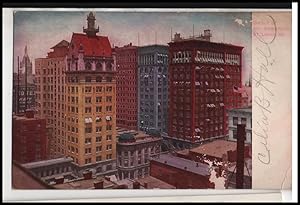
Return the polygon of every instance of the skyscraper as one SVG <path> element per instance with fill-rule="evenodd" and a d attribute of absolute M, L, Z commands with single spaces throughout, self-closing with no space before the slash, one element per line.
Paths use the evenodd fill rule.
<path fill-rule="evenodd" d="M 143 46 L 138 48 L 138 122 L 139 130 L 145 130 L 154 129 L 164 133 L 167 129 L 168 113 L 167 115 L 168 107 L 168 46 L 162 45 L 150 45 L 148 46 Z"/>
<path fill-rule="evenodd" d="M 112 54 L 112 49 L 108 37 L 104 36 L 98 36 L 99 28 L 95 29 L 95 16 L 91 11 L 87 18 L 87 23 L 88 27 L 83 29 L 84 33 L 73 33 L 70 43 L 66 61 L 67 65 L 66 74 L 65 91 L 65 98 L 66 148 L 66 155 L 72 157 L 75 163 L 83 169 L 84 168 L 93 166 L 97 172 L 108 172 L 116 170 L 116 84 L 115 75 L 116 71 L 115 58 Z"/>
<path fill-rule="evenodd" d="M 63 40 L 51 48 L 53 51 L 49 52 L 47 58 L 41 58 L 35 59 L 36 85 L 37 88 L 36 93 L 36 107 L 38 116 L 46 119 L 46 122 L 48 135 L 50 158 L 54 158 L 63 156 L 67 153 L 65 148 L 66 144 L 66 135 L 65 128 L 66 130 L 65 101 L 65 75 L 66 65 L 65 60 L 68 50 L 69 42 Z"/>
<path fill-rule="evenodd" d="M 170 60 L 169 69 L 169 118 L 168 135 L 172 138 L 190 142 L 200 142 L 204 140 L 222 137 L 228 134 L 228 115 L 225 109 L 237 107 L 241 106 L 241 98 L 240 94 L 235 92 L 235 88 L 241 87 L 242 57 L 242 51 L 243 47 L 229 44 L 210 42 L 211 34 L 209 30 L 205 30 L 203 35 L 187 39 L 180 38 L 180 34 L 175 34 L 174 40 L 169 43 L 170 48 L 169 51 Z"/>
<path fill-rule="evenodd" d="M 137 72 L 138 74 L 137 61 L 137 47 L 131 44 L 121 47 L 115 47 L 114 49 L 116 54 L 117 76 L 116 74 L 117 86 L 117 126 L 123 128 L 137 130 L 137 107 L 138 77 Z"/>

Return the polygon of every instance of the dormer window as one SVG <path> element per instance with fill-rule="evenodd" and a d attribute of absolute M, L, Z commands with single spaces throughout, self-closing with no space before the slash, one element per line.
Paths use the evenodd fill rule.
<path fill-rule="evenodd" d="M 106 66 L 106 70 L 108 71 L 112 71 L 112 67 L 110 62 L 108 62 Z"/>
<path fill-rule="evenodd" d="M 101 63 L 97 63 L 96 65 L 96 69 L 97 71 L 101 71 L 102 69 L 102 64 Z"/>
<path fill-rule="evenodd" d="M 85 69 L 88 70 L 92 70 L 92 66 L 90 62 L 87 62 L 85 66 Z"/>

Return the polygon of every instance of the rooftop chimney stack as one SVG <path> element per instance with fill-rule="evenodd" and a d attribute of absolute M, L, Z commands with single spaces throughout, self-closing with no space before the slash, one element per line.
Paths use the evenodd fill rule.
<path fill-rule="evenodd" d="M 55 184 L 63 184 L 64 182 L 64 176 L 57 176 L 59 177 L 55 177 Z"/>
<path fill-rule="evenodd" d="M 94 188 L 97 189 L 103 189 L 104 187 L 104 180 L 102 179 L 100 180 L 98 180 L 94 181 Z"/>
<path fill-rule="evenodd" d="M 83 176 L 85 180 L 90 179 L 92 179 L 92 171 L 91 170 L 87 170 L 83 172 Z"/>
<path fill-rule="evenodd" d="M 133 184 L 133 189 L 140 189 L 140 183 L 136 181 L 134 181 Z"/>

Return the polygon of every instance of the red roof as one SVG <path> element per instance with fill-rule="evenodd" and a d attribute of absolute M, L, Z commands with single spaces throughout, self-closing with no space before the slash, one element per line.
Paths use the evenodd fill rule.
<path fill-rule="evenodd" d="M 88 36 L 85 34 L 77 33 L 73 33 L 70 45 L 70 50 L 69 48 L 70 53 L 78 53 L 78 52 L 80 45 L 82 45 L 84 52 L 84 56 L 103 57 L 111 57 L 112 55 L 112 50 L 108 37 L 104 36 Z"/>

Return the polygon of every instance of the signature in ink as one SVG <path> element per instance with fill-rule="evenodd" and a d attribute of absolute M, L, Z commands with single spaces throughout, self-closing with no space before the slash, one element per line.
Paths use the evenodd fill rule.
<path fill-rule="evenodd" d="M 272 57 L 272 53 L 271 44 L 276 40 L 277 34 L 277 28 L 275 19 L 271 16 L 267 15 L 265 20 L 271 20 L 271 27 L 273 28 L 270 34 L 270 29 L 267 29 L 267 36 L 264 32 L 263 28 L 261 32 L 254 31 L 254 35 L 257 40 L 261 43 L 261 46 L 255 49 L 260 59 L 260 63 L 258 67 L 253 69 L 254 75 L 253 79 L 254 85 L 259 91 L 255 97 L 254 95 L 254 103 L 259 106 L 260 113 L 262 117 L 256 121 L 258 126 L 258 130 L 253 130 L 253 132 L 256 136 L 260 138 L 260 142 L 264 149 L 258 153 L 258 159 L 261 163 L 266 164 L 270 164 L 271 156 L 270 149 L 268 145 L 269 131 L 269 116 L 272 112 L 270 108 L 271 104 L 270 97 L 273 97 L 272 86 L 276 84 L 268 75 L 270 70 L 276 61 Z"/>

